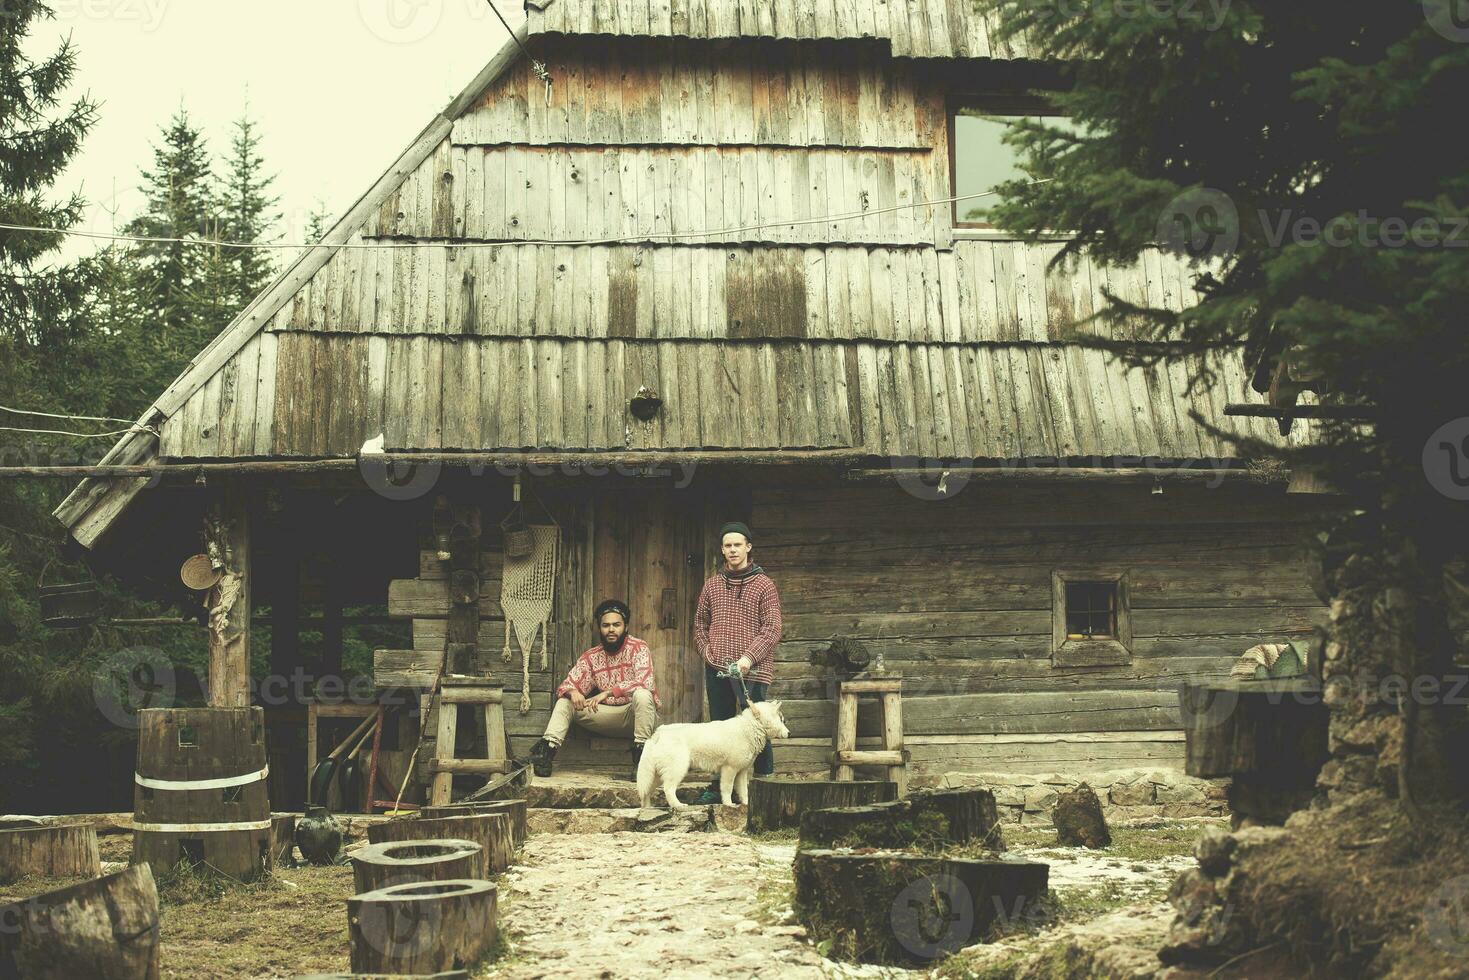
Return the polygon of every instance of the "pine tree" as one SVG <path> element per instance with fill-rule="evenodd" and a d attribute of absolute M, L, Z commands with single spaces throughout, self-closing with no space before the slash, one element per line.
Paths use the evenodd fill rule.
<path fill-rule="evenodd" d="M 186 110 L 181 107 L 162 132 L 163 145 L 154 147 L 154 166 L 142 173 L 146 201 L 145 212 L 127 225 L 127 234 L 160 239 L 205 239 L 217 231 L 219 223 L 211 160 L 204 134 L 192 123 Z M 214 336 L 201 326 L 201 298 L 213 295 L 220 286 L 207 278 L 220 272 L 218 265 L 201 261 L 203 248 L 183 241 L 140 243 L 135 250 L 141 264 L 139 285 L 154 314 L 154 323 L 164 350 L 191 356 Z"/>
<path fill-rule="evenodd" d="M 332 225 L 332 216 L 324 202 L 318 198 L 308 218 L 305 241 L 308 246 L 320 243 L 329 231 Z"/>
<path fill-rule="evenodd" d="M 1397 2 L 1351 6 L 1320 0 L 1276 4 L 1245 0 L 1214 7 L 1133 5 L 1133 16 L 1108 14 L 1112 7 L 1038 0 L 990 0 L 1007 33 L 1026 35 L 1034 55 L 1064 63 L 1057 104 L 1084 127 L 1074 135 L 1046 125 L 1018 125 L 1010 139 L 1026 154 L 1026 169 L 1049 183 L 1008 182 L 993 219 L 1031 240 L 1058 226 L 1074 231 L 1058 261 L 1083 252 L 1107 262 L 1130 262 L 1159 241 L 1206 262 L 1196 277 L 1201 303 L 1185 312 L 1133 308 L 1112 298 L 1102 317 L 1140 325 L 1142 340 L 1174 342 L 1172 348 L 1111 345 L 1120 356 L 1142 363 L 1164 351 L 1244 350 L 1258 370 L 1254 385 L 1263 393 L 1279 368 L 1316 383 L 1326 400 L 1371 413 L 1371 425 L 1317 421 L 1318 446 L 1284 455 L 1291 464 L 1319 463 L 1357 513 L 1330 532 L 1328 553 L 1351 553 L 1351 563 L 1327 566 L 1327 585 L 1374 615 L 1332 626 L 1343 655 L 1333 667 L 1439 681 L 1453 671 L 1469 588 L 1464 562 L 1469 551 L 1469 402 L 1464 395 L 1469 369 L 1469 166 L 1445 144 L 1469 89 L 1469 47 L 1443 5 Z M 1416 696 L 1403 699 L 1398 793 L 1411 814 L 1425 818 L 1433 805 L 1469 803 L 1469 734 L 1463 709 L 1446 701 L 1420 705 Z M 1241 452 L 1263 454 L 1269 447 L 1245 439 Z M 1369 706 L 1360 721 L 1379 724 Z"/>
<path fill-rule="evenodd" d="M 5 26 L 0 32 L 0 223 L 67 230 L 82 218 L 84 203 L 78 194 L 57 202 L 46 194 L 79 149 L 97 117 L 97 105 L 86 95 L 63 107 L 62 100 L 76 73 L 76 52 L 69 39 L 48 56 L 33 62 L 23 50 L 36 22 L 55 18 L 49 6 L 38 0 L 7 0 L 0 14 Z M 12 344 L 40 347 L 75 336 L 82 324 L 79 314 L 87 284 L 81 268 L 55 264 L 54 254 L 63 240 L 60 235 L 0 231 L 0 347 L 8 359 L 18 353 Z"/>
<path fill-rule="evenodd" d="M 226 239 L 233 242 L 266 243 L 277 240 L 271 231 L 281 219 L 274 209 L 279 199 L 269 193 L 275 177 L 265 171 L 265 163 L 260 151 L 261 137 L 247 110 L 235 123 L 226 175 L 221 189 L 222 227 Z M 237 249 L 229 251 L 224 257 L 227 267 L 226 277 L 229 294 L 239 306 L 247 305 L 269 282 L 275 271 L 274 255 L 266 250 Z"/>

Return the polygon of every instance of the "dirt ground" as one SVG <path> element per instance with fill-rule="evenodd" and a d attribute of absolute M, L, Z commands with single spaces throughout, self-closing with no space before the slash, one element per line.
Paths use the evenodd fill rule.
<path fill-rule="evenodd" d="M 764 977 L 916 977 L 924 974 L 826 961 L 807 941 L 789 909 L 794 839 L 753 839 L 741 833 L 532 834 L 518 864 L 499 881 L 504 957 L 478 975 L 517 980 L 539 977 L 639 978 Z M 281 869 L 267 882 L 232 887 L 190 876 L 162 880 L 163 975 L 168 978 L 274 978 L 348 971 L 346 901 L 353 889 L 350 867 Z M 1056 848 L 1050 828 L 1006 828 L 1012 852 L 1049 862 L 1063 929 L 1150 908 L 1166 928 L 1166 908 L 1157 904 L 1190 852 L 1199 824 L 1169 822 L 1116 832 L 1115 845 L 1102 853 Z M 1003 975 L 1014 946 L 1002 957 L 957 958 L 943 976 Z M 27 880 L 0 887 L 0 900 L 23 898 L 67 883 Z M 118 870 L 127 857 L 127 837 L 119 834 L 101 840 L 106 870 Z"/>

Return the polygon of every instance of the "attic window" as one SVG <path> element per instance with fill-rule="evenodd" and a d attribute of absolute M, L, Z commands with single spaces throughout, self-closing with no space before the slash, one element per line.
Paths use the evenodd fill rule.
<path fill-rule="evenodd" d="M 1116 570 L 1078 568 L 1053 571 L 1053 631 L 1052 652 L 1053 666 L 1114 666 L 1132 663 L 1132 627 L 1127 573 Z"/>
<path fill-rule="evenodd" d="M 1027 95 L 997 94 L 966 99 L 952 106 L 950 111 L 951 195 L 958 198 L 988 192 L 1004 181 L 1026 177 L 1027 173 L 1021 168 L 1018 148 L 1003 141 L 1011 120 L 1022 118 L 1047 121 L 1071 130 L 1074 126 L 1044 99 Z M 987 215 L 999 199 L 990 197 L 954 201 L 955 227 L 982 229 L 994 228 Z"/>

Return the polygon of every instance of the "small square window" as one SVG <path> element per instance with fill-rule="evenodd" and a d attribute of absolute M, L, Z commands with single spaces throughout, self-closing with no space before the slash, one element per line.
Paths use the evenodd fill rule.
<path fill-rule="evenodd" d="M 1115 639 L 1117 634 L 1117 597 L 1118 587 L 1116 582 L 1067 582 L 1065 588 L 1065 611 L 1067 640 Z"/>
<path fill-rule="evenodd" d="M 954 201 L 954 222 L 956 226 L 981 229 L 990 228 L 989 212 L 998 199 L 994 196 L 974 197 L 992 191 L 999 183 L 1028 176 L 1021 166 L 1019 148 L 1003 141 L 1013 119 L 1040 120 L 1074 132 L 1078 127 L 1046 100 L 1030 95 L 996 94 L 966 99 L 953 105 L 950 115 L 951 175 L 951 195 L 961 199 Z"/>
<path fill-rule="evenodd" d="M 1123 571 L 1093 568 L 1080 568 L 1053 571 L 1053 628 L 1052 653 L 1053 667 L 1121 666 L 1132 662 L 1132 627 L 1127 574 Z"/>

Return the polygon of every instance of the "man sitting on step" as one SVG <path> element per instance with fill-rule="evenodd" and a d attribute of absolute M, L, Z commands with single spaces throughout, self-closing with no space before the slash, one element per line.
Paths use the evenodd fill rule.
<path fill-rule="evenodd" d="M 644 745 L 656 727 L 656 709 L 662 705 L 656 690 L 652 653 L 645 641 L 626 633 L 631 611 L 625 602 L 611 598 L 599 604 L 594 615 L 602 643 L 582 653 L 556 692 L 557 700 L 545 734 L 530 750 L 535 775 L 544 777 L 552 775 L 554 756 L 566 739 L 573 721 L 594 735 L 633 738 L 631 773 L 634 781 Z"/>

